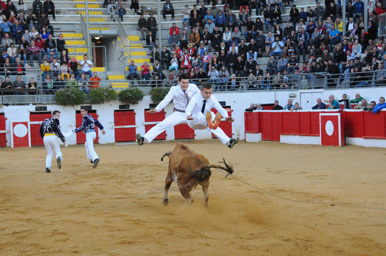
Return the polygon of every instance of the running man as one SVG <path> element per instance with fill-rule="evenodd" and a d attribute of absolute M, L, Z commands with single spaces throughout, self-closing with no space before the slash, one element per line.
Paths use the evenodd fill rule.
<path fill-rule="evenodd" d="M 51 173 L 52 160 L 53 156 L 53 151 L 55 151 L 56 158 L 57 164 L 58 169 L 61 169 L 62 158 L 62 154 L 60 149 L 58 137 L 64 144 L 66 148 L 67 144 L 65 138 L 60 129 L 59 118 L 60 120 L 60 111 L 54 110 L 52 113 L 52 117 L 47 119 L 42 122 L 39 131 L 40 135 L 44 142 L 45 147 L 47 151 L 46 162 L 46 173 Z"/>
<path fill-rule="evenodd" d="M 75 129 L 75 133 L 82 131 L 86 134 L 86 140 L 85 145 L 87 157 L 87 159 L 91 159 L 90 163 L 93 163 L 93 168 L 96 168 L 100 160 L 94 148 L 93 142 L 96 138 L 95 125 L 101 130 L 103 135 L 106 134 L 104 128 L 101 123 L 97 120 L 95 120 L 92 116 L 88 114 L 88 110 L 84 108 L 81 108 L 80 110 L 82 117 L 83 115 L 82 123 L 81 127 L 79 127 Z"/>
<path fill-rule="evenodd" d="M 229 138 L 220 127 L 218 127 L 221 122 L 222 115 L 227 122 L 233 122 L 233 118 L 228 116 L 228 112 L 221 106 L 216 98 L 212 93 L 212 84 L 208 83 L 204 83 L 202 86 L 201 93 L 194 95 L 188 105 L 186 109 L 186 117 L 188 125 L 193 129 L 205 129 L 209 130 L 224 144 L 231 148 L 238 142 L 238 139 Z M 214 118 L 214 122 L 212 122 L 212 114 L 211 109 L 215 108 L 218 111 Z"/>
<path fill-rule="evenodd" d="M 138 145 L 140 146 L 146 143 L 150 143 L 160 134 L 168 128 L 170 128 L 180 124 L 187 124 L 186 116 L 185 111 L 188 104 L 190 100 L 195 94 L 200 93 L 200 91 L 195 84 L 189 83 L 189 76 L 186 74 L 182 74 L 179 78 L 179 83 L 175 86 L 171 87 L 169 92 L 161 102 L 157 105 L 155 109 L 149 110 L 149 113 L 156 113 L 162 111 L 173 99 L 174 107 L 174 112 L 148 131 L 143 137 L 139 134 L 136 135 Z"/>

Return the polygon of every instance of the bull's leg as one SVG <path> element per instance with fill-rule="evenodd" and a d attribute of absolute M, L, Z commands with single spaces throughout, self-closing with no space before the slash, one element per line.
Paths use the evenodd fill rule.
<path fill-rule="evenodd" d="M 181 185 L 183 186 L 179 186 L 180 194 L 181 192 L 182 196 L 186 199 L 186 202 L 187 206 L 191 205 L 193 202 L 193 200 L 190 193 L 191 190 L 192 189 L 185 185 Z"/>
<path fill-rule="evenodd" d="M 208 207 L 208 203 L 209 197 L 208 192 L 209 182 L 207 183 L 202 185 L 202 189 L 204 197 L 205 205 L 205 207 Z"/>
<path fill-rule="evenodd" d="M 168 190 L 169 190 L 171 185 L 173 181 L 173 180 L 171 176 L 170 172 L 169 170 L 165 181 L 165 187 L 163 203 L 166 207 L 168 204 Z"/>

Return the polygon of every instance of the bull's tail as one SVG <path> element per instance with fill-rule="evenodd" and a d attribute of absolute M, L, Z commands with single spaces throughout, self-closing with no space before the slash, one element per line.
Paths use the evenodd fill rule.
<path fill-rule="evenodd" d="M 211 171 L 209 167 L 203 166 L 202 168 L 198 170 L 193 173 L 190 167 L 189 168 L 189 172 L 192 178 L 193 178 L 199 182 L 199 183 L 203 182 L 208 181 L 211 175 Z"/>
<path fill-rule="evenodd" d="M 166 156 L 170 158 L 170 156 L 172 153 L 172 151 L 169 151 L 165 153 L 164 154 L 161 158 L 161 160 L 162 162 L 165 156 Z"/>
<path fill-rule="evenodd" d="M 234 172 L 233 166 L 228 164 L 228 162 L 227 164 L 225 160 L 223 157 L 223 161 L 219 163 L 223 163 L 225 166 L 226 167 L 219 165 L 214 165 L 214 164 L 207 166 L 210 170 L 210 168 L 214 168 L 222 170 L 227 172 L 228 174 L 227 173 L 226 177 Z"/>

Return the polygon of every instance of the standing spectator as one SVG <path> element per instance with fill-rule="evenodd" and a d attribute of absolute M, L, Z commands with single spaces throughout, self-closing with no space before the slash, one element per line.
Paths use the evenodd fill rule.
<path fill-rule="evenodd" d="M 138 26 L 141 32 L 142 36 L 142 40 L 146 40 L 146 36 L 148 31 L 147 24 L 147 22 L 143 15 L 144 14 L 141 14 L 139 19 L 138 20 Z"/>
<path fill-rule="evenodd" d="M 52 14 L 54 20 L 56 20 L 55 15 L 55 7 L 54 3 L 50 0 L 46 0 L 44 3 L 44 11 L 47 17 L 48 17 L 48 14 Z"/>
<path fill-rule="evenodd" d="M 172 3 L 170 3 L 170 0 L 166 0 L 165 4 L 163 6 L 162 12 L 164 20 L 165 21 L 167 21 L 166 16 L 166 14 L 171 14 L 172 18 L 172 21 L 174 21 L 174 8 Z"/>
<path fill-rule="evenodd" d="M 130 80 L 134 80 L 134 78 L 137 79 L 138 77 L 137 73 L 137 69 L 138 69 L 134 62 L 134 60 L 131 60 L 130 63 L 127 68 L 128 72 L 128 74 L 126 78 L 126 79 Z"/>
<path fill-rule="evenodd" d="M 150 16 L 147 21 L 148 30 L 150 30 L 151 31 L 153 36 L 155 37 L 153 38 L 156 38 L 157 28 L 157 21 L 153 15 L 153 11 L 152 13 L 151 11 Z"/>
<path fill-rule="evenodd" d="M 90 80 L 91 89 L 96 89 L 100 87 L 100 84 L 101 78 L 98 77 L 97 72 L 94 72 L 92 77 L 88 80 Z"/>
<path fill-rule="evenodd" d="M 34 13 L 36 17 L 40 17 L 40 16 L 43 11 L 43 6 L 41 2 L 39 1 L 41 0 L 35 0 L 33 3 L 32 8 L 33 6 L 33 15 Z"/>
<path fill-rule="evenodd" d="M 84 73 L 89 75 L 90 78 L 92 76 L 92 72 L 91 69 L 93 65 L 93 63 L 88 59 L 88 55 L 86 54 L 84 54 L 83 58 L 84 58 L 79 64 L 82 68 L 81 70 L 82 74 Z"/>

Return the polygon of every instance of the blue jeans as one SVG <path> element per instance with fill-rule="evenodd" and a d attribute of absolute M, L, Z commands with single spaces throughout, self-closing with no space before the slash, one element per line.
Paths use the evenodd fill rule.
<path fill-rule="evenodd" d="M 266 24 L 266 31 L 268 31 L 270 25 L 271 25 L 269 20 L 267 19 L 265 20 Z"/>
<path fill-rule="evenodd" d="M 279 51 L 281 52 L 272 52 L 268 55 L 271 56 L 281 56 L 283 53 L 283 51 Z"/>
<path fill-rule="evenodd" d="M 26 54 L 21 54 L 23 55 L 19 54 L 18 53 L 18 56 L 21 60 L 22 56 L 24 61 L 25 66 L 27 63 L 27 58 Z"/>
<path fill-rule="evenodd" d="M 88 73 L 90 79 L 92 76 L 92 71 L 90 70 L 88 71 L 82 71 L 82 75 L 84 72 L 87 76 Z"/>
<path fill-rule="evenodd" d="M 124 11 L 121 7 L 121 9 L 119 9 L 119 13 L 118 14 L 121 19 L 122 22 L 123 20 Z"/>

